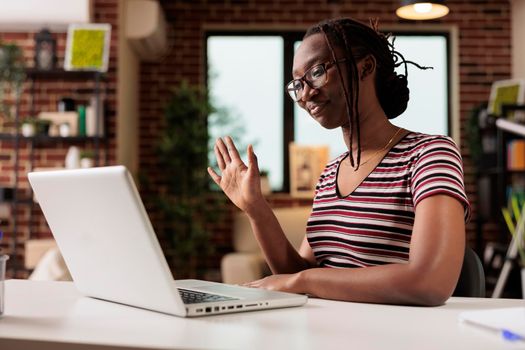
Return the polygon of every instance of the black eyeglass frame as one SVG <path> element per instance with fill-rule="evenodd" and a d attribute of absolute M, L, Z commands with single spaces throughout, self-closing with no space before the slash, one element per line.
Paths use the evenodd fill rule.
<path fill-rule="evenodd" d="M 298 102 L 299 98 L 298 99 L 296 91 L 300 91 L 304 89 L 304 82 L 312 89 L 318 89 L 324 86 L 328 81 L 327 75 L 328 69 L 336 65 L 336 64 L 344 62 L 348 60 L 346 58 L 342 58 L 342 59 L 330 61 L 315 65 L 310 68 L 305 72 L 303 76 L 297 79 L 293 79 L 286 84 L 285 88 L 288 94 L 293 101 Z M 319 67 L 323 67 L 324 72 L 325 76 L 325 81 L 321 85 L 315 86 L 309 81 L 306 77 L 312 70 Z M 299 82 L 301 85 L 301 90 L 289 87 L 295 82 Z"/>

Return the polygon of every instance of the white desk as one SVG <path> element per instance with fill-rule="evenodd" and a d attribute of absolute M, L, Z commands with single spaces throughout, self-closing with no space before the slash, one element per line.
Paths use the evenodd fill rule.
<path fill-rule="evenodd" d="M 430 350 L 437 349 L 508 349 L 525 348 L 525 342 L 511 343 L 503 341 L 498 335 L 458 322 L 458 314 L 465 310 L 520 306 L 524 305 L 524 300 L 495 299 L 452 298 L 444 306 L 432 308 L 395 306 L 339 302 L 311 299 L 302 307 L 185 319 L 80 296 L 71 282 L 36 282 L 10 279 L 6 283 L 6 307 L 4 316 L 0 320 L 0 349 L 112 349 L 128 348 L 181 349 L 351 349 L 359 350 L 376 349 Z"/>

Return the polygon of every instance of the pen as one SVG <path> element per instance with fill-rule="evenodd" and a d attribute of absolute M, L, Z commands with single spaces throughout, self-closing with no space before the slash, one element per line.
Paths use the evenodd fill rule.
<path fill-rule="evenodd" d="M 525 340 L 525 338 L 522 336 L 511 331 L 504 329 L 501 332 L 503 339 L 514 342 L 515 341 L 521 341 Z"/>
<path fill-rule="evenodd" d="M 492 332 L 499 333 L 500 333 L 503 340 L 511 342 L 521 341 L 525 341 L 525 337 L 510 330 L 503 328 L 499 328 L 482 324 L 474 322 L 470 320 L 464 320 L 462 321 L 466 323 L 481 329 L 484 329 Z"/>

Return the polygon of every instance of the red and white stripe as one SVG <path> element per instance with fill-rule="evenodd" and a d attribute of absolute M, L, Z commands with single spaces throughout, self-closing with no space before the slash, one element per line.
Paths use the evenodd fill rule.
<path fill-rule="evenodd" d="M 464 189 L 463 168 L 460 154 L 453 140 L 448 137 L 427 135 L 419 133 L 410 133 L 391 149 L 376 168 L 350 195 L 343 197 L 339 195 L 336 186 L 339 166 L 349 153 L 343 154 L 328 164 L 320 177 L 316 190 L 312 213 L 307 224 L 307 237 L 319 265 L 327 267 L 362 267 L 393 263 L 403 263 L 408 261 L 411 236 L 415 215 L 415 209 L 420 201 L 432 195 L 441 194 L 452 196 L 461 202 L 465 209 L 465 220 L 469 219 L 470 207 Z"/>

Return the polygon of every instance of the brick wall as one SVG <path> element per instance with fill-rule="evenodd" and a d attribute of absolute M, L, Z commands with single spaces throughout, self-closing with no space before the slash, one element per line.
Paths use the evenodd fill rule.
<path fill-rule="evenodd" d="M 1 244 L 1 249 L 11 255 L 9 265 L 11 276 L 16 269 L 16 277 L 25 277 L 27 272 L 20 268 L 24 257 L 24 242 L 30 238 L 41 238 L 50 236 L 49 230 L 38 205 L 19 204 L 16 210 L 11 210 L 10 218 L 3 218 L 0 224 L 0 229 L 4 231 L 6 236 Z M 94 22 L 112 24 L 112 31 L 109 69 L 104 85 L 106 91 L 105 96 L 108 128 L 109 144 L 107 157 L 110 164 L 115 162 L 115 121 L 116 99 L 116 68 L 118 39 L 117 34 L 118 0 L 94 0 Z M 82 80 L 67 81 L 50 79 L 36 81 L 34 87 L 34 111 L 35 115 L 42 111 L 56 111 L 58 99 L 65 96 L 74 98 L 78 104 L 88 104 L 95 82 Z M 75 145 L 82 149 L 93 149 L 93 142 L 79 142 L 60 141 L 35 144 L 33 167 L 63 167 L 66 154 L 69 147 Z M 15 153 L 13 141 L 0 141 L 0 187 L 12 187 L 14 183 L 14 163 Z M 18 177 L 20 189 L 17 193 L 20 198 L 29 198 L 30 194 L 26 173 L 31 170 L 30 154 L 31 150 L 31 143 L 26 141 L 21 141 L 19 151 L 19 162 Z M 35 33 L 0 33 L 0 41 L 10 43 L 15 43 L 23 49 L 24 57 L 28 67 L 34 67 L 34 39 Z M 57 67 L 63 67 L 66 42 L 66 33 L 53 33 L 57 46 Z M 20 113 L 20 119 L 30 117 L 31 112 L 30 103 L 30 85 L 28 81 L 24 86 L 24 92 L 21 100 Z M 16 254 L 13 250 L 14 214 L 17 218 Z"/>
<path fill-rule="evenodd" d="M 167 1 L 161 1 L 172 30 L 169 39 L 172 46 L 170 55 L 160 63 L 141 64 L 140 135 L 140 169 L 155 180 L 158 171 L 152 146 L 162 126 L 161 120 L 163 103 L 167 96 L 170 87 L 185 79 L 193 83 L 203 83 L 205 79 L 205 30 L 210 29 L 304 29 L 322 19 L 330 17 L 349 16 L 366 22 L 369 17 L 380 17 L 380 25 L 387 26 L 412 23 L 397 18 L 394 14 L 398 1 L 382 0 L 356 0 L 352 1 L 328 0 L 276 1 L 272 0 L 186 1 Z M 469 112 L 474 107 L 488 99 L 490 88 L 493 81 L 510 77 L 511 72 L 510 3 L 506 1 L 470 1 L 452 0 L 447 2 L 452 12 L 445 18 L 426 22 L 430 24 L 456 25 L 459 29 L 459 42 L 460 106 L 462 154 L 464 158 L 467 193 L 473 206 L 473 217 L 467 229 L 469 240 L 474 240 L 477 196 L 474 170 L 468 153 L 465 127 Z M 230 250 L 231 216 L 214 228 L 215 246 L 219 248 L 217 254 L 207 263 L 211 266 L 217 266 L 221 253 Z M 488 225 L 486 229 L 486 239 L 492 240 L 496 239 L 496 227 Z M 295 200 L 280 200 L 275 205 L 293 205 Z"/>
<path fill-rule="evenodd" d="M 149 178 L 154 189 L 158 182 L 160 170 L 156 165 L 154 146 L 162 126 L 163 107 L 171 86 L 176 85 L 185 79 L 192 83 L 203 83 L 205 79 L 204 35 L 206 29 L 287 29 L 294 28 L 303 30 L 312 24 L 327 17 L 348 16 L 364 21 L 371 17 L 380 17 L 380 25 L 387 26 L 409 22 L 400 20 L 393 14 L 398 1 L 380 0 L 356 0 L 352 1 L 332 0 L 275 1 L 269 0 L 240 0 L 218 1 L 191 0 L 169 1 L 161 1 L 171 28 L 169 38 L 172 48 L 168 57 L 159 63 L 142 63 L 141 68 L 140 105 L 140 172 Z M 470 109 L 487 100 L 492 81 L 509 77 L 511 70 L 510 5 L 508 1 L 469 1 L 449 0 L 450 14 L 443 19 L 427 22 L 437 24 L 456 24 L 459 29 L 460 116 L 461 122 L 462 154 L 464 158 L 467 191 L 474 208 L 473 219 L 468 227 L 468 235 L 470 240 L 474 238 L 477 197 L 474 170 L 468 153 L 465 127 Z M 117 33 L 117 0 L 95 0 L 95 21 L 113 24 L 107 100 L 109 121 L 110 163 L 115 162 L 116 60 L 118 40 Z M 91 86 L 89 82 L 81 83 L 61 83 L 47 82 L 36 86 L 36 111 L 54 108 L 58 99 L 64 95 L 71 95 L 71 90 Z M 215 253 L 208 261 L 203 262 L 204 266 L 217 268 L 221 256 L 231 249 L 231 212 L 235 209 L 228 207 L 224 219 L 212 228 Z M 35 166 L 62 166 L 69 143 L 60 143 L 39 148 L 36 153 Z M 0 141 L 0 186 L 10 186 L 13 182 L 13 142 Z M 0 40 L 15 42 L 22 46 L 28 64 L 32 65 L 34 33 L 0 33 Z M 17 261 L 23 261 L 23 244 L 29 233 L 29 207 L 19 207 L 17 214 L 19 219 Z M 48 236 L 49 232 L 38 207 L 34 207 L 33 231 L 35 237 Z M 29 144 L 22 143 L 20 177 L 22 187 L 28 189 L 24 173 L 28 171 Z M 0 227 L 7 235 L 2 244 L 2 249 L 8 249 L 12 236 L 12 220 L 2 220 Z M 272 205 L 277 206 L 306 204 L 310 202 L 279 197 L 271 200 Z M 59 67 L 63 61 L 65 42 L 65 34 L 55 34 L 58 44 Z M 496 227 L 488 226 L 485 239 L 495 240 Z M 28 114 L 29 97 L 26 93 L 23 98 L 22 116 Z M 160 224 L 157 213 L 149 212 L 155 227 Z M 87 98 L 77 93 L 80 99 Z"/>

